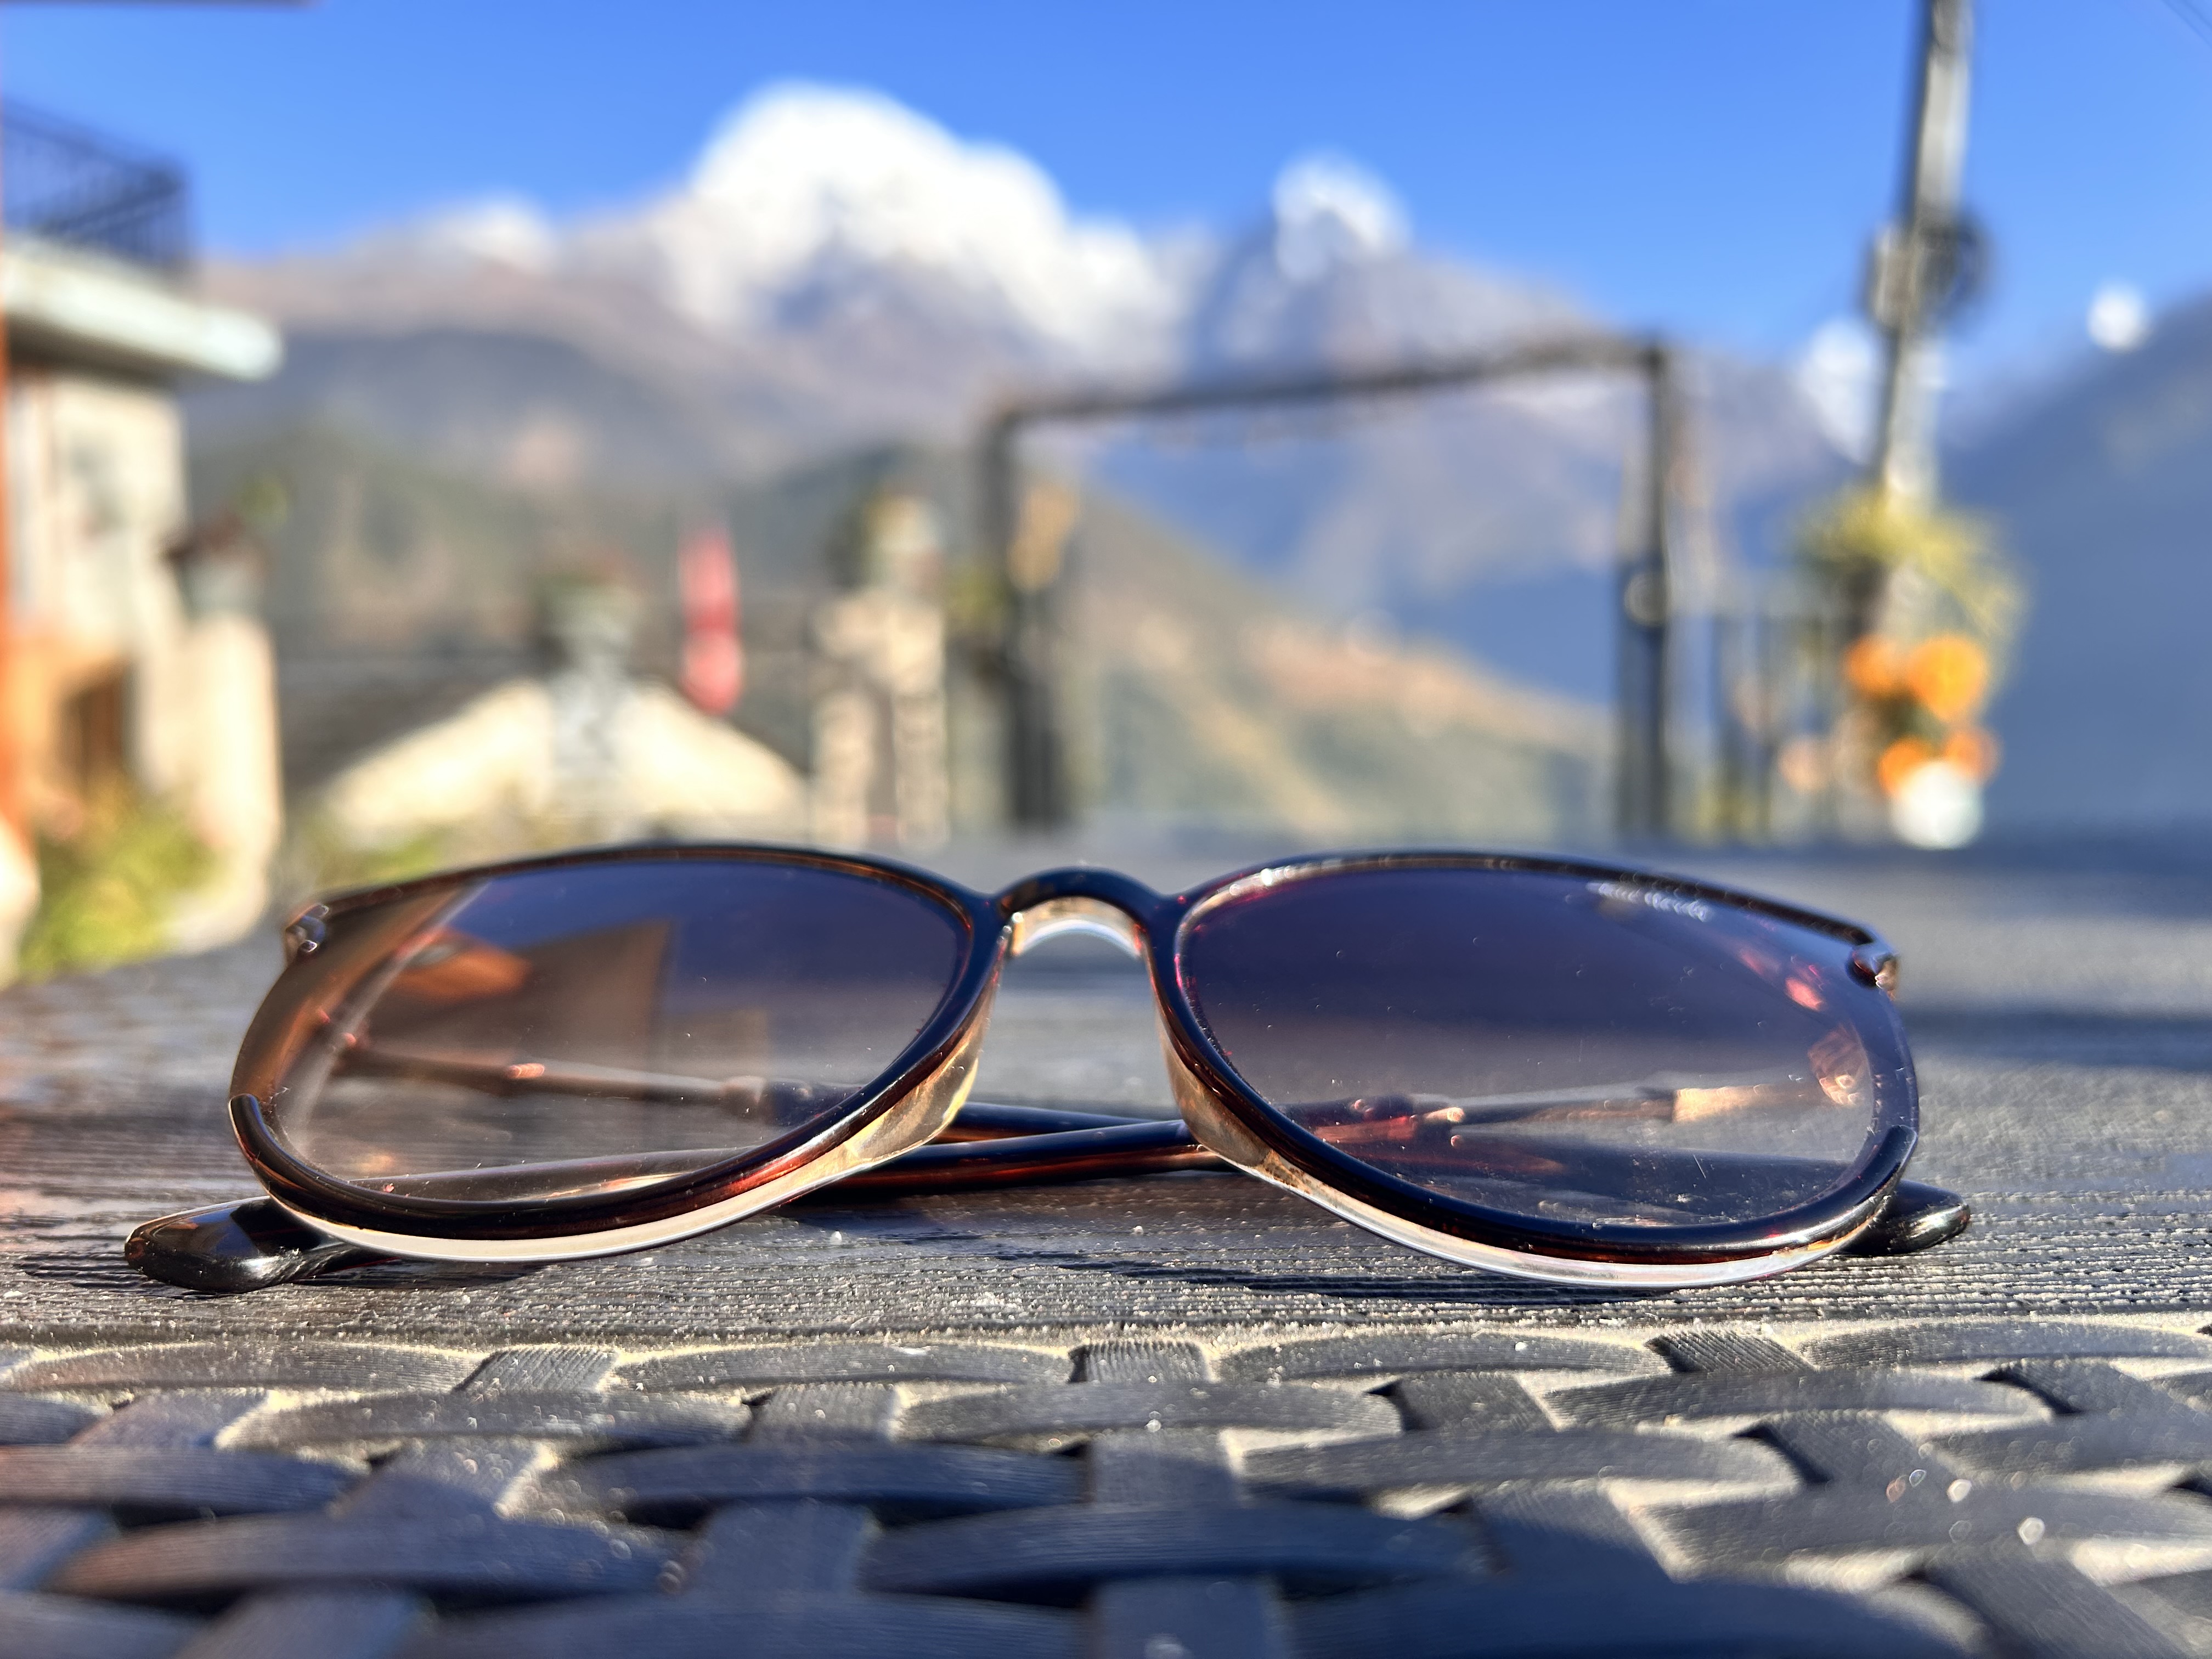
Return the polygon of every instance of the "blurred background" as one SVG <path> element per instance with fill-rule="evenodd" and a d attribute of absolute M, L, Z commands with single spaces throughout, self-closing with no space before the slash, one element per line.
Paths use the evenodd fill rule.
<path fill-rule="evenodd" d="M 222 941 L 316 888 L 579 842 L 652 835 L 805 841 L 942 860 L 984 844 L 1072 852 L 1427 842 L 1575 848 L 2014 846 L 2186 839 L 2212 823 L 2212 4 L 2204 0 L 1695 0 L 1070 9 L 993 4 L 728 6 L 332 0 L 316 5 L 10 6 L 0 18 L 0 311 L 6 325 L 5 564 L 0 621 L 0 968 L 35 975 Z"/>

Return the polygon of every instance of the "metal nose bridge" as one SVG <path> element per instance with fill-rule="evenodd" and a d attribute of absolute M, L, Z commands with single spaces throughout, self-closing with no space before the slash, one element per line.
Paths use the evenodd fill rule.
<path fill-rule="evenodd" d="M 1109 941 L 1139 961 L 1146 954 L 1147 929 L 1163 905 L 1159 896 L 1130 878 L 1109 871 L 1079 867 L 1042 872 L 1003 891 L 996 902 L 1012 924 L 1010 953 L 1018 957 L 1048 939 L 1072 933 L 1085 934 Z"/>
<path fill-rule="evenodd" d="M 1080 934 L 1102 939 L 1117 946 L 1130 957 L 1141 960 L 1144 953 L 1142 939 L 1135 921 L 1121 910 L 1102 900 L 1081 896 L 1070 896 L 1046 901 L 1014 914 L 1009 951 L 1016 957 L 1047 939 L 1070 934 Z"/>

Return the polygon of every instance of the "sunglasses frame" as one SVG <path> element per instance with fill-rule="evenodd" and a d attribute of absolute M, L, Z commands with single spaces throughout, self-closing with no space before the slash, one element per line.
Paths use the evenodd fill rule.
<path fill-rule="evenodd" d="M 641 1249 L 717 1228 L 923 1147 L 950 1127 L 969 1091 L 1003 963 L 1048 937 L 1071 931 L 1105 935 L 1144 960 L 1149 969 L 1173 1092 L 1190 1134 L 1224 1160 L 1374 1232 L 1443 1259 L 1510 1276 L 1566 1284 L 1665 1289 L 1728 1283 L 1776 1273 L 1849 1246 L 1884 1216 L 1917 1142 L 1917 1093 L 1909 1060 L 1898 1086 L 1878 1091 L 1869 1134 L 1858 1158 L 1820 1199 L 1765 1218 L 1669 1228 L 1522 1217 L 1446 1196 L 1382 1171 L 1339 1150 L 1267 1104 L 1243 1081 L 1200 1018 L 1180 969 L 1185 929 L 1216 906 L 1314 876 L 1421 867 L 1552 874 L 1627 885 L 1674 902 L 1718 904 L 1825 934 L 1848 945 L 1852 977 L 1893 995 L 1897 956 L 1875 933 L 1845 921 L 1699 881 L 1575 859 L 1434 849 L 1297 857 L 1226 876 L 1179 895 L 1161 895 L 1127 876 L 1089 866 L 1047 871 L 989 896 L 885 859 L 768 846 L 690 843 L 597 848 L 495 864 L 343 893 L 305 908 L 286 930 L 288 964 L 243 1041 L 233 1079 L 230 1119 L 248 1164 L 276 1205 L 319 1235 L 368 1250 L 403 1257 L 516 1262 L 580 1258 Z M 884 1073 L 828 1118 L 702 1169 L 611 1192 L 517 1201 L 379 1192 L 323 1173 L 282 1144 L 265 1109 L 289 1072 L 324 1034 L 344 997 L 317 996 L 316 962 L 334 923 L 351 913 L 464 888 L 504 875 L 649 860 L 811 867 L 878 880 L 933 901 L 963 923 L 965 935 L 952 979 L 930 1019 Z"/>

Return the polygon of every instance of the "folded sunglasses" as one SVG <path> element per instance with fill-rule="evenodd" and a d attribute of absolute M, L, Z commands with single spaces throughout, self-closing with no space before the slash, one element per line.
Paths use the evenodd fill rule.
<path fill-rule="evenodd" d="M 1574 860 L 1437 851 L 1316 856 L 1269 865 L 1170 896 L 1099 868 L 1059 869 L 988 896 L 877 859 L 764 847 L 654 845 L 578 852 L 356 891 L 309 907 L 287 929 L 288 963 L 247 1031 L 233 1077 L 232 1125 L 265 1197 L 149 1221 L 131 1237 L 128 1258 L 152 1278 L 204 1291 L 239 1291 L 386 1258 L 531 1263 L 636 1250 L 703 1232 L 833 1184 L 854 1197 L 1233 1165 L 1402 1245 L 1492 1273 L 1569 1285 L 1656 1289 L 1733 1283 L 1838 1252 L 1900 1254 L 1956 1237 L 1970 1218 L 1958 1197 L 1902 1179 L 1917 1139 L 1917 1083 L 1893 994 L 1897 958 L 1875 934 L 1843 921 L 1692 880 Z M 1148 967 L 1179 1119 L 1141 1119 L 968 1100 L 1006 960 L 1070 931 L 1103 936 Z"/>

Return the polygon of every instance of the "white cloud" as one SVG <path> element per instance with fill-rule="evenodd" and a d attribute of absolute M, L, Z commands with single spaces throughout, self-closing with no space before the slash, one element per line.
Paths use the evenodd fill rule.
<path fill-rule="evenodd" d="M 556 260 L 559 249 L 559 234 L 532 203 L 514 196 L 496 196 L 455 204 L 404 226 L 398 231 L 369 238 L 371 244 L 396 240 L 431 258 L 508 265 L 532 272 L 547 270 Z"/>
<path fill-rule="evenodd" d="M 2091 341 L 2109 352 L 2122 353 L 2134 350 L 2147 340 L 2152 327 L 2151 313 L 2142 293 L 2131 284 L 2112 280 L 2101 285 L 2093 296 L 2084 321 Z"/>
<path fill-rule="evenodd" d="M 1340 260 L 1374 258 L 1401 249 L 1410 239 L 1407 215 L 1394 191 L 1379 178 L 1345 157 L 1322 152 L 1295 160 L 1279 173 L 1272 193 L 1276 258 L 1285 275 L 1295 280 L 1311 280 Z"/>
<path fill-rule="evenodd" d="M 1176 362 L 1200 294 L 1219 276 L 1223 244 L 1208 232 L 1146 234 L 1116 218 L 1074 212 L 1040 165 L 1009 147 L 960 135 L 885 95 L 864 88 L 787 82 L 743 100 L 714 127 L 682 179 L 645 200 L 617 204 L 586 218 L 550 223 L 527 203 L 504 198 L 459 205 L 373 240 L 419 255 L 604 277 L 644 289 L 712 331 L 738 337 L 805 328 L 822 316 L 865 318 L 872 307 L 917 306 L 963 330 L 979 325 L 1070 370 L 1126 375 L 1164 372 Z M 1389 258 L 1411 246 L 1407 212 L 1388 183 L 1342 155 L 1318 152 L 1292 159 L 1273 184 L 1266 240 L 1254 249 L 1281 290 L 1301 289 L 1340 270 Z M 1267 295 L 1242 296 L 1265 332 Z"/>
<path fill-rule="evenodd" d="M 1838 318 L 1823 324 L 1814 334 L 1796 362 L 1796 380 L 1822 431 L 1839 452 L 1854 462 L 1863 463 L 1872 455 L 1881 369 L 1881 347 L 1869 326 L 1855 318 Z"/>
<path fill-rule="evenodd" d="M 1050 178 L 1031 161 L 1004 146 L 964 140 L 894 100 L 871 91 L 794 83 L 770 87 L 740 105 L 708 140 L 686 182 L 639 213 L 614 216 L 589 228 L 582 240 L 589 256 L 618 260 L 648 254 L 677 305 L 710 325 L 740 329 L 757 322 L 795 289 L 826 270 L 891 264 L 929 273 L 993 302 L 1044 340 L 1081 350 L 1124 331 L 1162 325 L 1176 300 L 1175 283 L 1144 239 L 1121 222 L 1071 215 Z"/>

